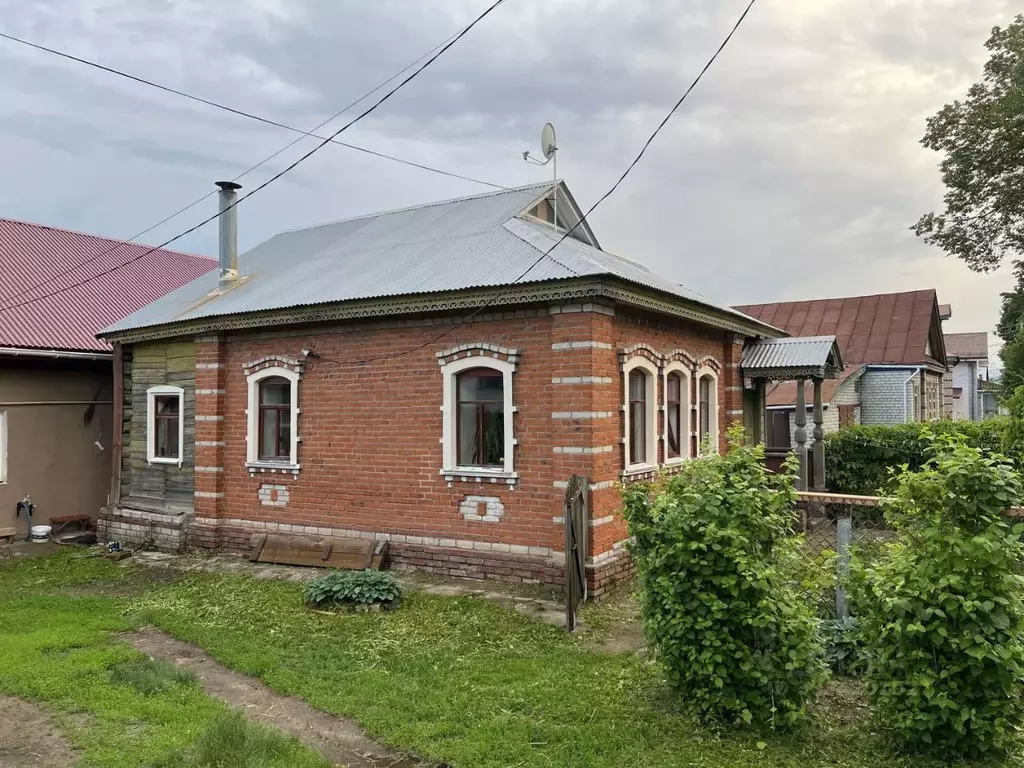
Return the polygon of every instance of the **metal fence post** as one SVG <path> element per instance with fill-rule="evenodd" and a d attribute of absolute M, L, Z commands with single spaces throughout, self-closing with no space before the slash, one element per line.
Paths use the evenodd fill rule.
<path fill-rule="evenodd" d="M 845 586 L 850 573 L 850 547 L 852 540 L 852 514 L 848 507 L 844 507 L 837 519 L 836 537 L 837 563 L 836 616 L 838 620 L 848 618 L 850 614 L 846 598 Z"/>

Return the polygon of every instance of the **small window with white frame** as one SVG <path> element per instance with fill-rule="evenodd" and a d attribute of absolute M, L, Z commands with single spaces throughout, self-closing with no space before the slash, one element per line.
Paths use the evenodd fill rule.
<path fill-rule="evenodd" d="M 696 373 L 697 391 L 697 423 L 698 455 L 702 455 L 706 449 L 713 453 L 718 453 L 719 436 L 718 417 L 719 410 L 718 395 L 718 374 L 711 368 L 705 365 Z"/>
<path fill-rule="evenodd" d="M 298 384 L 301 374 L 290 368 L 273 366 L 262 369 L 247 375 L 248 395 L 247 424 L 247 465 L 281 467 L 298 470 L 298 436 L 297 432 L 298 406 Z"/>
<path fill-rule="evenodd" d="M 173 464 L 181 467 L 184 451 L 184 432 L 182 423 L 184 414 L 184 388 L 167 384 L 147 388 L 147 458 L 150 464 Z"/>
<path fill-rule="evenodd" d="M 462 357 L 441 353 L 441 371 L 443 379 L 442 475 L 492 476 L 515 480 L 514 435 L 513 374 L 516 368 L 515 355 L 507 355 L 510 359 L 480 354 Z"/>
<path fill-rule="evenodd" d="M 690 384 L 690 366 L 680 360 L 668 363 L 664 371 L 663 389 L 665 400 L 664 416 L 665 422 L 663 433 L 665 463 L 670 464 L 685 461 L 690 455 L 691 431 Z"/>
<path fill-rule="evenodd" d="M 658 465 L 656 387 L 658 367 L 645 357 L 638 355 L 623 364 L 624 418 L 624 463 L 626 472 L 653 468 Z"/>

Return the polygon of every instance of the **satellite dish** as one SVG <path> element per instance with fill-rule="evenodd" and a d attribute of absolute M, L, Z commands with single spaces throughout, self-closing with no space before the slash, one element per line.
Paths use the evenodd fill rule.
<path fill-rule="evenodd" d="M 557 149 L 555 127 L 549 122 L 543 126 L 541 134 L 541 147 L 543 155 L 547 160 L 551 159 Z"/>

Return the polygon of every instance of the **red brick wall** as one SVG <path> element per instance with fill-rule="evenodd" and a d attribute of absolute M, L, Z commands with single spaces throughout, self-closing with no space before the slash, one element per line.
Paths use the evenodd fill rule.
<path fill-rule="evenodd" d="M 588 578 L 596 594 L 633 569 L 621 544 L 628 534 L 620 514 L 617 483 L 623 468 L 623 425 L 620 350 L 643 342 L 662 354 L 681 348 L 697 359 L 709 355 L 719 362 L 719 436 L 741 407 L 737 345 L 730 334 L 691 323 L 597 306 L 511 312 L 454 328 L 441 342 L 430 341 L 450 326 L 431 322 L 366 324 L 263 333 L 237 332 L 196 338 L 196 416 L 196 465 L 212 471 L 197 471 L 195 545 L 243 549 L 255 522 L 392 534 L 393 561 L 459 575 L 479 575 L 493 566 L 496 577 L 522 578 L 531 561 L 537 578 L 557 583 L 550 554 L 563 551 L 561 484 L 574 472 L 588 476 L 593 484 Z M 447 482 L 442 475 L 442 376 L 435 353 L 475 341 L 519 350 L 514 385 L 515 468 L 520 478 L 512 490 L 505 483 Z M 251 473 L 246 467 L 247 383 L 243 365 L 269 355 L 303 359 L 302 349 L 312 350 L 298 387 L 299 474 Z M 458 505 L 468 494 L 499 498 L 505 510 L 497 523 L 464 520 Z M 288 488 L 285 506 L 263 505 L 258 492 L 264 483 Z M 456 550 L 451 541 L 500 544 L 488 555 Z M 392 360 L 372 360 L 421 346 L 425 348 Z M 219 533 L 209 522 L 222 519 Z M 345 362 L 372 359 L 361 366 Z M 403 542 L 405 536 L 429 539 Z"/>

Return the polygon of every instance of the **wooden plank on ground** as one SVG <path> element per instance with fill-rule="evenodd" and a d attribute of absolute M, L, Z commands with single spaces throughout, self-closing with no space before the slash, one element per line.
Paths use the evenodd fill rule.
<path fill-rule="evenodd" d="M 253 538 L 251 551 L 249 557 L 250 561 L 258 562 L 267 538 L 265 534 L 262 535 L 258 535 Z"/>
<path fill-rule="evenodd" d="M 375 542 L 371 539 L 313 537 L 279 534 L 270 534 L 266 536 L 260 551 L 255 559 L 259 562 L 360 570 L 370 567 L 375 549 Z"/>

